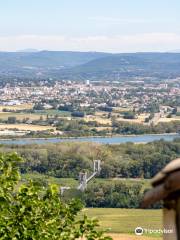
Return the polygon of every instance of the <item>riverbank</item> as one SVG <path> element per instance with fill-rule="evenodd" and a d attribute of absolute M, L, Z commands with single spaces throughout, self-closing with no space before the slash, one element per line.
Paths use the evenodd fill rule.
<path fill-rule="evenodd" d="M 162 139 L 166 141 L 172 141 L 176 138 L 180 138 L 180 135 L 176 133 L 169 133 L 167 134 L 154 134 L 134 135 L 122 135 L 107 137 L 102 136 L 90 137 L 71 137 L 65 138 L 61 137 L 47 138 L 20 138 L 4 139 L 0 139 L 0 144 L 22 144 L 20 145 L 27 144 L 43 144 L 48 143 L 69 142 L 92 142 L 104 144 L 117 144 L 130 142 L 135 143 L 146 143 L 151 142 Z"/>
<path fill-rule="evenodd" d="M 0 141 L 4 141 L 21 140 L 43 140 L 56 139 L 65 140 L 78 139 L 82 139 L 103 138 L 109 138 L 126 137 L 132 137 L 149 136 L 180 136 L 180 134 L 176 133 L 161 133 L 155 134 L 151 133 L 153 134 L 128 134 L 122 135 L 124 134 L 119 134 L 108 136 L 88 136 L 70 137 L 56 137 L 52 136 L 42 137 L 17 137 L 1 138 L 0 136 Z"/>

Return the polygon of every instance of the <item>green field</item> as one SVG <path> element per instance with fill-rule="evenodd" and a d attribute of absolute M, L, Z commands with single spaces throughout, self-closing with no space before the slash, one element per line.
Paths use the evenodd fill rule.
<path fill-rule="evenodd" d="M 143 228 L 152 229 L 162 229 L 162 211 L 160 210 L 153 210 L 131 209 L 123 209 L 103 208 L 87 208 L 89 209 L 84 209 L 83 213 L 87 214 L 88 216 L 92 218 L 96 217 L 100 222 L 101 228 L 106 229 L 111 233 L 130 234 L 134 234 L 134 229 L 139 226 Z M 153 235 L 150 237 L 157 237 L 158 240 L 160 236 L 154 235 Z"/>
<path fill-rule="evenodd" d="M 38 181 L 38 180 L 47 184 L 57 184 L 59 186 L 69 186 L 73 188 L 76 188 L 78 185 L 78 181 L 72 178 L 57 178 L 41 174 L 37 173 L 26 173 L 28 174 L 23 174 L 22 176 L 22 180 L 26 180 L 30 179 L 33 180 Z"/>
<path fill-rule="evenodd" d="M 27 118 L 33 121 L 34 120 L 38 120 L 42 117 L 44 119 L 46 119 L 48 114 L 48 117 L 53 117 L 57 116 L 59 118 L 68 117 L 72 115 L 68 112 L 55 110 L 44 110 L 42 111 L 37 111 L 34 113 L 29 113 L 23 112 L 19 113 L 7 112 L 0 112 L 0 119 L 5 120 L 7 120 L 9 116 L 10 117 L 16 117 L 16 119 L 22 121 L 22 120 Z"/>
<path fill-rule="evenodd" d="M 27 179 L 36 180 L 41 179 L 39 180 L 44 181 L 48 184 L 56 184 L 60 186 L 68 186 L 72 188 L 76 188 L 78 185 L 78 181 L 77 179 L 69 178 L 57 178 L 46 175 L 41 174 L 37 173 L 26 173 L 28 174 L 23 174 L 22 177 L 24 180 Z M 143 188 L 141 189 L 143 190 L 150 187 L 150 181 L 146 179 L 139 179 L 121 178 L 114 178 L 108 179 L 96 178 L 91 182 L 90 182 L 88 186 L 89 186 L 94 183 L 105 183 L 112 182 L 117 183 L 115 182 L 120 182 L 124 183 L 128 185 L 133 185 L 134 183 L 138 183 L 142 184 Z"/>

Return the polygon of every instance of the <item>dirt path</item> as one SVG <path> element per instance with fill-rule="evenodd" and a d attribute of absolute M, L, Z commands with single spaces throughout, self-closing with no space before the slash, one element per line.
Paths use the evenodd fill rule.
<path fill-rule="evenodd" d="M 114 240 L 162 240 L 162 238 L 157 238 L 159 237 L 154 238 L 152 237 L 138 236 L 123 234 L 111 234 L 111 236 L 113 239 Z"/>
<path fill-rule="evenodd" d="M 162 238 L 160 237 L 156 237 L 152 238 L 154 237 L 139 236 L 132 235 L 128 234 L 110 234 L 107 236 L 111 236 L 113 240 L 162 240 Z M 84 237 L 83 240 L 85 240 Z M 78 239 L 81 240 L 83 239 Z"/>

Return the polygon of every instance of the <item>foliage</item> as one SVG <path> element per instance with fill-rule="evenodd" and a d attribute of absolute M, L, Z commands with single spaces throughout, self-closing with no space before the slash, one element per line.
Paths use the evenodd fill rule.
<path fill-rule="evenodd" d="M 130 185 L 120 182 L 115 182 L 115 184 L 112 180 L 112 182 L 106 183 L 107 182 L 101 183 L 95 183 L 89 186 L 85 193 L 85 201 L 87 205 L 87 207 L 101 207 L 120 208 L 139 208 L 140 206 L 140 201 L 142 200 L 143 192 L 142 188 L 142 184 L 135 183 Z"/>
<path fill-rule="evenodd" d="M 71 116 L 74 117 L 84 117 L 86 115 L 84 114 L 86 113 L 82 112 L 75 111 L 71 113 Z"/>
<path fill-rule="evenodd" d="M 124 112 L 124 119 L 135 119 L 135 117 L 136 117 L 134 112 Z"/>
<path fill-rule="evenodd" d="M 11 116 L 13 117 L 8 117 L 7 123 L 11 124 L 15 124 L 16 122 L 16 117 L 15 117 Z"/>
<path fill-rule="evenodd" d="M 23 173 L 30 172 L 36 172 L 60 178 L 78 178 L 79 172 L 82 171 L 92 172 L 93 160 L 98 159 L 102 160 L 102 169 L 100 175 L 101 178 L 110 178 L 119 177 L 128 178 L 126 177 L 135 178 L 151 178 L 169 162 L 174 159 L 180 156 L 180 141 L 178 139 L 172 142 L 167 142 L 163 140 L 145 144 L 135 144 L 131 143 L 110 145 L 102 145 L 94 143 L 76 143 L 70 142 L 66 143 L 37 145 L 23 145 L 1 146 L 2 151 L 10 152 L 16 150 L 21 157 L 27 160 L 21 164 L 21 170 Z"/>
<path fill-rule="evenodd" d="M 159 123 L 156 125 L 149 125 L 151 126 L 141 124 L 139 123 L 132 123 L 117 121 L 113 121 L 112 125 L 113 127 L 113 133 L 116 134 L 122 134 L 129 135 L 134 134 L 138 135 L 143 134 L 154 134 L 173 133 L 178 133 L 180 130 L 180 125 L 179 121 L 174 121 L 167 123 Z M 152 116 L 149 117 L 151 118 L 146 118 L 145 122 L 149 122 L 150 119 L 151 121 Z"/>
<path fill-rule="evenodd" d="M 39 102 L 35 104 L 33 108 L 33 110 L 44 110 L 43 104 Z"/>
<path fill-rule="evenodd" d="M 46 189 L 31 181 L 27 184 L 22 184 L 18 189 L 17 184 L 21 178 L 18 169 L 18 165 L 21 161 L 21 158 L 16 154 L 1 154 L 0 157 L 0 231 L 0 239 L 5 240 L 14 239 L 12 240 L 24 239 L 28 240 L 33 239 L 44 240 L 48 239 L 57 240 L 71 240 L 83 238 L 90 240 L 96 239 L 103 240 L 112 239 L 109 237 L 104 237 L 102 232 L 95 231 L 99 223 L 95 220 L 90 220 L 84 215 L 80 220 L 76 217 L 82 207 L 81 203 L 76 200 L 73 200 L 67 204 L 63 203 L 59 196 L 57 186 L 51 185 Z"/>
<path fill-rule="evenodd" d="M 93 181 L 89 183 L 86 191 L 82 193 L 81 191 L 77 190 L 78 185 L 78 181 L 72 178 L 56 178 L 41 174 L 35 173 L 29 174 L 22 174 L 22 181 L 27 181 L 28 179 L 32 179 L 42 186 L 48 186 L 48 184 L 56 184 L 60 186 L 67 186 L 71 188 L 70 190 L 66 190 L 63 195 L 63 202 L 73 198 L 77 198 L 81 199 L 84 203 L 86 207 L 97 207 L 110 208 L 108 207 L 115 208 L 139 208 L 143 196 L 145 191 L 150 188 L 150 181 L 143 179 L 107 179 L 97 178 L 93 179 Z M 162 205 L 153 205 L 153 208 L 158 208 Z"/>
<path fill-rule="evenodd" d="M 146 178 L 150 178 L 154 176 L 160 169 L 172 159 L 179 155 L 180 150 L 179 149 L 180 146 L 178 142 L 171 143 L 161 142 L 157 142 L 150 144 L 145 145 L 143 144 L 139 145 L 133 144 L 116 145 L 104 146 L 97 146 L 97 149 L 94 149 L 94 158 L 102 160 L 102 170 L 100 176 L 104 178 L 115 177 L 140 177 L 144 176 Z M 78 165 L 82 169 L 87 169 L 91 170 L 92 162 L 91 157 L 86 155 L 82 155 L 82 157 L 80 153 L 74 156 L 78 160 L 73 161 L 70 161 L 69 164 L 73 172 L 73 166 L 77 169 L 79 174 Z"/>

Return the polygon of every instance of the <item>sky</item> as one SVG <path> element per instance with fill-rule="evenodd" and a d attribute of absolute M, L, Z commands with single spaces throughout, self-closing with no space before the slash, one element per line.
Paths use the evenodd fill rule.
<path fill-rule="evenodd" d="M 180 50 L 180 0 L 0 0 L 0 51 L 16 51 L 24 49 L 52 50 L 67 51 L 90 51 L 113 52 L 118 52 L 165 51 Z"/>

